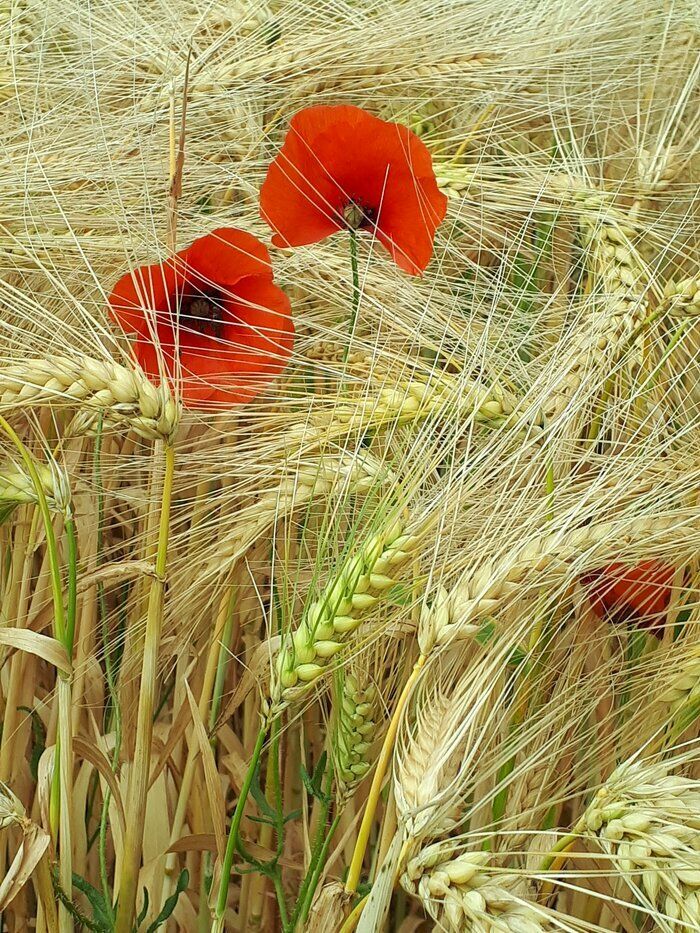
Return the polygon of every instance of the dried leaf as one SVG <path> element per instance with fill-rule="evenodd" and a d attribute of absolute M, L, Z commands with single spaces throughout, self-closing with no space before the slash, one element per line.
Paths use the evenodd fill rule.
<path fill-rule="evenodd" d="M 70 661 L 63 645 L 55 639 L 28 629 L 9 627 L 2 627 L 0 631 L 0 644 L 38 656 L 52 665 L 65 674 L 69 674 L 71 670 Z"/>
<path fill-rule="evenodd" d="M 225 802 L 210 742 L 198 709 L 186 679 L 184 684 L 192 715 L 193 724 L 199 747 L 204 774 L 210 813 L 217 843 L 217 852 L 219 859 L 223 858 L 226 845 L 225 828 Z"/>
<path fill-rule="evenodd" d="M 28 821 L 23 827 L 24 835 L 14 859 L 0 885 L 0 911 L 5 911 L 30 877 L 36 866 L 46 851 L 50 841 L 50 836 L 36 824 Z"/>

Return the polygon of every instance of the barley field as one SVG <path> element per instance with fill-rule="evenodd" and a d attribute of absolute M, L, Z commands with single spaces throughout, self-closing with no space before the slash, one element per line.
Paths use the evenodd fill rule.
<path fill-rule="evenodd" d="M 372 933 L 682 932 L 700 928 L 700 8 L 689 0 L 0 0 L 0 931 Z"/>

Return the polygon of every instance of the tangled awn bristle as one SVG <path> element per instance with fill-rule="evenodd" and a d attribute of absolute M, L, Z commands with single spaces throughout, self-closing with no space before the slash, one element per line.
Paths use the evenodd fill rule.
<path fill-rule="evenodd" d="M 522 879 L 516 874 L 487 870 L 493 855 L 486 851 L 460 852 L 457 843 L 442 841 L 424 847 L 409 860 L 401 877 L 402 886 L 407 892 L 420 899 L 426 911 L 441 929 L 456 933 L 469 929 L 489 931 L 494 930 L 512 933 L 537 933 L 562 929 L 562 917 L 558 916 L 555 923 L 543 908 L 528 900 Z"/>
<path fill-rule="evenodd" d="M 651 765 L 636 761 L 624 763 L 617 768 L 599 791 L 584 816 L 586 832 L 596 839 L 627 883 L 644 904 L 660 912 L 660 922 L 666 921 L 669 929 L 697 928 L 700 924 L 700 787 L 697 781 L 672 775 L 668 763 Z"/>
<path fill-rule="evenodd" d="M 324 455 L 314 462 L 300 464 L 296 469 L 290 470 L 275 488 L 265 491 L 250 508 L 242 511 L 236 518 L 233 529 L 217 542 L 215 556 L 217 566 L 230 564 L 238 560 L 249 547 L 277 521 L 314 501 L 327 498 L 337 488 L 348 494 L 362 495 L 384 483 L 392 481 L 392 473 L 381 461 L 369 454 L 361 455 L 344 456 Z"/>
<path fill-rule="evenodd" d="M 36 464 L 50 504 L 70 514 L 76 535 L 58 518 L 52 554 L 31 487 L 6 444 L 1 478 L 0 774 L 27 812 L 55 829 L 49 774 L 58 725 L 72 719 L 73 765 L 68 771 L 71 872 L 114 903 L 124 860 L 122 822 L 134 826 L 124 790 L 132 770 L 146 591 L 163 585 L 163 635 L 153 666 L 159 676 L 137 913 L 149 899 L 144 929 L 179 892 L 169 928 L 208 929 L 210 879 L 222 877 L 221 836 L 241 816 L 232 873 L 223 881 L 221 929 L 339 931 L 370 886 L 359 930 L 378 933 L 399 884 L 389 927 L 494 931 L 695 929 L 697 787 L 663 784 L 674 764 L 610 793 L 621 817 L 594 795 L 614 766 L 651 748 L 670 758 L 682 742 L 682 781 L 698 777 L 698 582 L 700 443 L 699 314 L 700 34 L 694 0 L 379 0 L 369 3 L 262 0 L 91 0 L 0 0 L 0 92 L 3 146 L 0 191 L 0 406 Z M 308 106 L 350 104 L 414 130 L 428 150 L 448 207 L 423 276 L 408 276 L 367 230 L 357 238 L 358 317 L 347 234 L 302 247 L 270 250 L 275 280 L 290 298 L 296 339 L 288 366 L 251 402 L 225 410 L 177 412 L 166 391 L 134 367 L 111 318 L 107 297 L 124 271 L 153 264 L 223 226 L 248 231 L 269 247 L 272 232 L 260 215 L 260 187 L 296 113 Z M 616 611 L 600 619 L 588 573 L 659 560 L 674 570 L 668 605 L 652 630 Z M 0 912 L 10 929 L 53 929 L 51 864 L 61 853 L 60 835 L 33 871 L 17 863 L 22 895 L 2 904 L 10 858 L 24 831 L 0 795 Z M 155 573 L 161 444 L 142 443 L 137 432 L 175 446 L 167 568 Z M 50 584 L 75 623 L 70 709 L 55 661 Z M 170 157 L 184 116 L 184 167 L 174 226 Z M 536 900 L 533 883 L 558 841 L 573 836 L 579 845 L 565 852 Z M 280 714 L 261 741 L 254 683 L 264 684 L 264 716 Z M 591 800 L 606 819 L 572 832 Z M 368 785 L 373 773 L 390 775 L 389 796 Z M 390 723 L 387 766 L 374 770 Z M 91 904 L 75 887 L 73 907 L 90 913 Z"/>
<path fill-rule="evenodd" d="M 418 543 L 417 536 L 405 533 L 403 522 L 397 521 L 385 531 L 372 535 L 361 547 L 356 554 L 345 562 L 333 580 L 316 599 L 306 606 L 300 624 L 293 632 L 283 635 L 280 650 L 273 662 L 270 684 L 268 714 L 270 720 L 288 705 L 302 697 L 327 670 L 330 662 L 342 649 L 348 636 L 359 627 L 365 614 L 376 606 L 383 593 L 396 584 L 395 574 L 410 558 Z"/>
<path fill-rule="evenodd" d="M 102 361 L 85 357 L 76 359 L 65 357 L 55 357 L 47 359 L 28 359 L 22 363 L 0 369 L 0 411 L 45 404 L 78 406 L 86 411 L 78 419 L 74 429 L 76 433 L 90 429 L 98 413 L 102 413 L 106 422 L 114 425 L 126 424 L 143 437 L 171 439 L 178 424 L 178 407 L 166 389 L 153 386 L 142 374 L 111 361 Z"/>

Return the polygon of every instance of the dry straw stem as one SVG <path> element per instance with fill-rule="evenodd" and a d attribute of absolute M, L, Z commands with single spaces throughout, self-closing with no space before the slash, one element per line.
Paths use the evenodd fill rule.
<path fill-rule="evenodd" d="M 610 858 L 613 871 L 623 877 L 634 893 L 652 913 L 661 930 L 697 929 L 700 924 L 700 785 L 697 781 L 671 774 L 674 762 L 647 763 L 633 760 L 619 766 L 597 793 L 584 816 L 584 832 L 597 840 Z"/>
<path fill-rule="evenodd" d="M 107 423 L 128 426 L 145 438 L 171 439 L 177 427 L 178 407 L 167 390 L 157 388 L 139 371 L 130 369 L 111 361 L 103 361 L 86 357 L 72 358 L 56 356 L 48 359 L 31 359 L 0 369 L 0 411 L 47 404 L 76 406 L 88 410 L 89 416 L 80 417 L 75 426 L 76 431 L 90 429 L 97 414 L 102 413 Z"/>
<path fill-rule="evenodd" d="M 409 859 L 401 878 L 401 884 L 406 891 L 419 898 L 425 910 L 443 930 L 458 933 L 467 929 L 483 931 L 502 931 L 506 933 L 537 933 L 562 929 L 574 929 L 559 912 L 553 919 L 546 910 L 527 898 L 526 883 L 516 874 L 490 869 L 489 864 L 493 858 L 491 853 L 482 851 L 460 852 L 458 842 L 445 841 L 426 846 Z"/>

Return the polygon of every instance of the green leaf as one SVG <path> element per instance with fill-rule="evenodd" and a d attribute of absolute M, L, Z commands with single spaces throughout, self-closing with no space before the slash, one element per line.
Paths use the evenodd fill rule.
<path fill-rule="evenodd" d="M 73 873 L 72 878 L 74 887 L 82 893 L 88 901 L 92 910 L 92 914 L 93 924 L 90 929 L 104 931 L 108 933 L 113 930 L 114 923 L 111 908 L 105 899 L 103 893 L 78 874 Z"/>
<path fill-rule="evenodd" d="M 323 778 L 326 770 L 327 760 L 327 753 L 324 751 L 321 755 L 311 776 L 302 765 L 300 768 L 302 781 L 306 789 L 310 796 L 323 802 L 326 802 L 326 796 L 323 791 Z"/>
<path fill-rule="evenodd" d="M 259 776 L 260 772 L 259 766 L 254 773 L 250 789 L 250 794 L 254 799 L 263 817 L 259 821 L 269 823 L 274 825 L 278 820 L 277 814 L 275 810 L 270 804 L 260 784 Z M 249 819 L 256 819 L 251 817 Z"/>
<path fill-rule="evenodd" d="M 31 716 L 32 730 L 32 737 L 33 741 L 32 745 L 30 761 L 30 770 L 34 780 L 38 781 L 38 769 L 39 761 L 45 749 L 46 731 L 43 721 L 36 710 L 25 706 L 19 706 L 18 710 L 27 712 Z"/>
<path fill-rule="evenodd" d="M 179 876 L 175 891 L 171 896 L 167 898 L 161 911 L 154 921 L 148 928 L 146 933 L 153 933 L 169 919 L 175 908 L 180 895 L 185 891 L 189 883 L 189 873 L 187 869 L 183 869 Z"/>
<path fill-rule="evenodd" d="M 145 919 L 148 911 L 150 899 L 148 891 L 144 886 L 143 891 L 143 905 L 141 911 L 140 911 L 135 924 L 137 930 Z"/>

